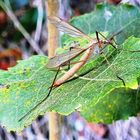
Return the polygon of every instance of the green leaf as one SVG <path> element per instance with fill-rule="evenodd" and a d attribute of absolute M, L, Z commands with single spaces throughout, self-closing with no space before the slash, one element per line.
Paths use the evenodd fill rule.
<path fill-rule="evenodd" d="M 53 77 L 54 72 L 49 71 L 46 67 L 47 60 L 47 56 L 34 56 L 27 60 L 19 61 L 19 64 L 5 72 L 6 71 L 0 71 L 0 119 L 1 125 L 5 126 L 8 130 L 22 130 L 26 124 L 18 122 L 19 118 L 20 117 L 24 114 L 31 108 L 35 105 L 33 104 L 36 103 L 40 100 L 47 94 L 49 85 L 51 84 L 50 77 Z M 31 124 L 31 119 L 30 122 Z"/>
<path fill-rule="evenodd" d="M 112 91 L 103 95 L 100 94 L 100 97 L 96 97 L 88 103 L 88 106 L 86 105 L 81 113 L 84 117 L 86 119 L 89 121 L 104 123 L 112 123 L 113 119 L 114 121 L 122 119 L 127 119 L 131 116 L 137 116 L 137 112 L 138 114 L 140 110 L 140 104 L 139 102 L 140 98 L 140 94 L 137 90 L 133 90 L 128 88 L 117 88 L 119 89 L 115 89 Z"/>
<path fill-rule="evenodd" d="M 121 44 L 123 42 L 129 37 L 133 35 L 136 37 L 140 37 L 140 29 L 139 31 L 140 23 L 140 10 L 136 7 L 126 4 L 123 5 L 123 4 L 117 6 L 113 6 L 106 4 L 99 4 L 95 7 L 97 8 L 92 12 L 88 14 L 83 15 L 79 17 L 75 17 L 69 22 L 73 25 L 81 30 L 87 34 L 91 34 L 96 32 L 94 31 L 98 31 L 102 32 L 106 31 L 110 33 L 111 36 L 111 34 L 121 30 L 122 28 L 122 32 L 116 37 L 117 41 L 117 43 Z M 68 39 L 66 36 L 66 38 L 64 37 L 62 42 Z"/>
<path fill-rule="evenodd" d="M 72 112 L 76 109 L 79 108 L 82 114 L 87 120 L 91 121 L 107 123 L 111 123 L 113 121 L 120 119 L 125 119 L 129 116 L 136 115 L 140 109 L 140 105 L 138 102 L 139 93 L 137 93 L 137 90 L 125 90 L 128 88 L 137 89 L 138 85 L 137 79 L 140 75 L 139 69 L 140 67 L 139 59 L 140 53 L 138 52 L 129 52 L 131 51 L 135 51 L 140 49 L 140 39 L 135 38 L 131 36 L 122 46 L 123 50 L 118 51 L 114 51 L 112 56 L 108 58 L 109 66 L 107 61 L 102 62 L 102 65 L 97 65 L 96 61 L 92 60 L 88 63 L 86 65 L 83 69 L 92 69 L 89 73 L 84 76 L 77 79 L 73 82 L 68 83 L 61 86 L 58 90 L 53 93 L 57 99 L 57 103 L 53 104 L 53 109 L 58 112 L 64 114 L 69 114 L 68 109 Z M 122 81 L 118 79 L 116 75 L 123 79 L 126 85 L 124 86 Z M 67 97 L 67 99 L 62 99 L 61 94 Z M 123 91 L 115 89 L 122 88 L 120 87 L 124 87 Z M 106 108 L 108 105 L 109 107 L 111 103 L 113 108 Z M 111 116 L 106 116 L 107 113 Z M 61 107 L 58 105 L 62 105 Z M 123 106 L 121 105 L 126 104 Z M 119 99 L 122 98 L 122 100 Z"/>

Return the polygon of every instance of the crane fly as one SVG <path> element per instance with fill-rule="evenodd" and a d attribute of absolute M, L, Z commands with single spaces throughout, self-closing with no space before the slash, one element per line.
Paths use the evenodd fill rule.
<path fill-rule="evenodd" d="M 74 47 L 67 52 L 57 55 L 54 57 L 49 59 L 49 60 L 46 66 L 49 69 L 57 69 L 57 73 L 56 73 L 49 91 L 48 95 L 36 105 L 23 116 L 18 120 L 20 121 L 26 117 L 28 115 L 37 107 L 45 101 L 49 96 L 51 92 L 53 87 L 55 87 L 59 86 L 74 75 L 87 61 L 91 55 L 95 50 L 98 44 L 98 48 L 101 49 L 103 49 L 102 44 L 110 44 L 115 48 L 117 47 L 113 45 L 111 41 L 112 41 L 113 37 L 121 32 L 121 31 L 118 32 L 113 35 L 108 39 L 100 33 L 96 31 L 96 35 L 97 39 L 93 39 L 93 38 L 87 35 L 75 27 L 57 17 L 48 17 L 49 21 L 53 24 L 61 31 L 72 36 L 82 37 L 87 39 L 89 42 L 86 47 L 82 48 L 80 48 Z M 84 53 L 79 62 L 75 62 L 77 63 L 63 75 L 60 79 L 56 80 L 60 67 L 68 65 L 71 60 L 72 60 L 81 54 Z M 99 40 L 98 34 L 100 34 L 105 40 L 106 41 Z"/>
<path fill-rule="evenodd" d="M 117 47 L 113 45 L 111 41 L 113 40 L 113 37 L 121 32 L 121 30 L 114 34 L 108 39 L 100 33 L 96 31 L 96 39 L 94 39 L 91 37 L 87 35 L 75 27 L 66 22 L 59 18 L 54 16 L 52 17 L 48 17 L 49 21 L 56 26 L 59 30 L 68 34 L 71 36 L 74 36 L 86 38 L 89 42 L 87 46 L 83 48 L 78 48 L 72 49 L 66 53 L 61 54 L 54 57 L 49 60 L 47 64 L 47 68 L 51 69 L 56 68 L 58 68 L 60 71 L 60 67 L 64 66 L 70 63 L 69 62 L 69 61 L 75 58 L 81 54 L 89 49 L 91 52 L 95 51 L 95 49 L 97 46 L 97 44 L 99 49 L 103 48 L 102 47 L 102 44 L 110 44 L 115 48 Z M 79 67 L 75 69 L 69 71 L 73 71 L 73 74 L 68 72 L 60 79 L 64 79 L 63 80 L 59 80 L 59 82 L 54 80 L 51 87 L 56 87 L 60 85 L 65 81 L 71 77 L 82 65 L 84 65 L 84 61 L 85 62 L 88 60 L 80 60 L 77 65 L 79 65 Z M 104 39 L 105 37 L 105 41 L 100 40 L 98 34 L 100 34 Z M 89 57 L 87 59 L 90 57 L 90 53 L 89 52 Z M 83 64 L 79 64 L 83 62 Z"/>
<path fill-rule="evenodd" d="M 82 53 L 88 49 L 93 45 L 96 47 L 98 44 L 100 49 L 103 43 L 110 44 L 115 48 L 117 47 L 115 46 L 111 43 L 111 41 L 115 35 L 119 34 L 120 31 L 116 33 L 107 40 L 105 36 L 104 37 L 101 33 L 97 32 L 96 31 L 96 35 L 97 39 L 93 39 L 93 38 L 87 35 L 75 27 L 66 22 L 61 19 L 57 17 L 48 17 L 49 21 L 57 27 L 60 31 L 65 32 L 65 33 L 71 35 L 69 36 L 73 36 L 85 38 L 89 41 L 91 42 L 84 48 L 80 48 L 74 47 L 69 51 L 65 53 L 54 56 L 56 57 L 50 58 L 50 59 L 47 64 L 47 68 L 51 69 L 56 68 L 58 68 L 60 66 L 64 66 L 68 61 L 73 59 L 78 56 Z M 105 37 L 106 41 L 102 42 L 104 41 L 99 40 L 98 34 L 100 34 L 104 39 Z"/>

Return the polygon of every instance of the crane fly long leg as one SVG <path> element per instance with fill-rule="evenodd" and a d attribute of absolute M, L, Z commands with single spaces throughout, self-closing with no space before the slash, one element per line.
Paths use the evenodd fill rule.
<path fill-rule="evenodd" d="M 70 59 L 68 62 L 68 71 L 70 68 L 71 63 L 70 65 Z M 74 47 L 70 47 L 69 50 L 71 51 L 73 48 Z"/>
<path fill-rule="evenodd" d="M 100 39 L 99 38 L 98 32 L 96 30 L 96 35 L 99 47 L 100 48 L 102 48 Z"/>
<path fill-rule="evenodd" d="M 70 66 L 72 64 L 82 63 L 80 62 L 86 62 L 83 60 L 78 60 L 80 61 L 70 62 Z M 69 63 L 68 64 L 69 66 Z"/>
<path fill-rule="evenodd" d="M 117 75 L 116 76 L 117 78 L 122 81 L 123 85 L 126 86 L 124 79 Z"/>
<path fill-rule="evenodd" d="M 99 38 L 98 33 L 107 40 L 107 38 L 99 32 L 96 31 L 96 34 L 99 46 L 101 49 L 101 43 Z M 117 78 L 122 81 L 122 82 L 125 87 L 125 82 L 120 76 L 116 75 Z M 110 64 L 108 60 L 104 54 L 104 57 L 108 65 L 110 66 Z M 112 45 L 110 41 L 110 39 L 113 39 L 113 35 L 112 38 L 111 36 L 108 43 Z M 115 73 L 114 71 L 115 71 L 113 67 L 112 72 Z M 114 36 L 115 36 L 115 35 L 114 34 Z"/>
<path fill-rule="evenodd" d="M 53 88 L 53 86 L 56 80 L 58 74 L 60 70 L 60 66 L 59 66 L 54 78 L 52 83 L 50 87 L 49 93 L 48 94 L 43 100 L 45 99 L 46 100 L 49 96 L 50 95 Z M 42 103 L 41 101 L 40 103 Z"/>
<path fill-rule="evenodd" d="M 123 77 L 122 79 L 119 75 L 117 75 L 114 68 L 112 67 L 111 69 L 113 73 L 114 74 L 115 74 L 118 79 L 122 81 L 120 82 L 122 82 L 124 86 L 126 85 L 124 79 L 123 81 Z M 109 61 L 108 60 L 104 54 L 104 56 L 105 60 L 109 66 L 111 65 Z"/>
<path fill-rule="evenodd" d="M 76 49 L 80 49 L 76 46 L 78 45 L 74 46 L 73 46 L 69 48 L 69 51 Z M 70 62 L 72 60 L 68 60 L 68 71 L 70 69 L 70 65 L 73 64 L 75 64 Z M 77 63 L 78 63 L 78 62 L 77 61 Z"/>
<path fill-rule="evenodd" d="M 50 88 L 49 91 L 49 92 L 45 98 L 36 105 L 29 111 L 23 116 L 17 121 L 21 121 L 34 110 L 47 99 L 50 95 L 53 88 L 53 86 L 57 77 L 58 74 L 60 70 L 60 67 L 59 67 L 56 73 Z"/>

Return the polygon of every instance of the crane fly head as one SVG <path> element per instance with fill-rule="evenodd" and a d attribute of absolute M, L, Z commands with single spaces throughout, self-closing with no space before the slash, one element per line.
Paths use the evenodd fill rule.
<path fill-rule="evenodd" d="M 96 55 L 100 53 L 100 48 L 97 44 L 94 48 L 93 55 Z"/>

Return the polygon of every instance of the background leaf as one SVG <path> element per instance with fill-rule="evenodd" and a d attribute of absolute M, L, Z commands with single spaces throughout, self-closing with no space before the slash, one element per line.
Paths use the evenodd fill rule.
<path fill-rule="evenodd" d="M 131 5 L 125 4 L 116 6 L 112 6 L 107 4 L 98 4 L 95 10 L 89 14 L 81 15 L 83 16 L 73 18 L 70 22 L 71 24 L 80 29 L 87 34 L 91 34 L 95 32 L 96 31 L 105 32 L 103 31 L 107 31 L 111 34 L 110 35 L 122 29 L 122 32 L 116 37 L 117 41 L 117 43 L 121 44 L 126 39 L 130 36 L 134 35 L 136 37 L 140 37 L 140 30 L 137 29 L 140 27 L 140 11 L 138 8 Z M 66 40 L 65 39 L 64 37 L 62 41 Z M 67 37 L 66 38 L 67 40 Z"/>
<path fill-rule="evenodd" d="M 118 88 L 107 94 L 103 96 L 100 95 L 100 98 L 91 100 L 88 104 L 90 106 L 84 106 L 83 112 L 82 110 L 81 113 L 84 117 L 86 119 L 90 121 L 104 123 L 112 123 L 113 120 L 127 119 L 131 116 L 137 116 L 137 112 L 138 114 L 140 110 L 140 104 L 139 102 L 140 98 L 140 94 L 137 90 L 133 90 L 128 88 Z"/>

